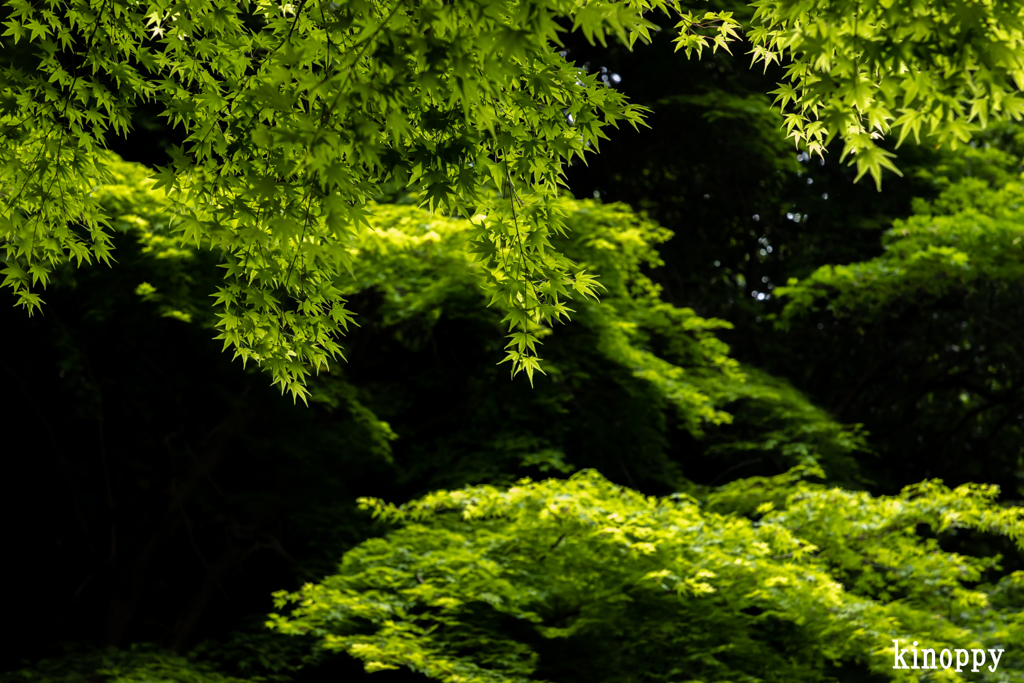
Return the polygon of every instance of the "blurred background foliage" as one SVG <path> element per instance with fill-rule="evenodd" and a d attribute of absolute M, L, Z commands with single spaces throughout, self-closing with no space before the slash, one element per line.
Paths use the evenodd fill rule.
<path fill-rule="evenodd" d="M 46 292 L 43 316 L 0 306 L 7 454 L 18 465 L 4 498 L 11 585 L 3 680 L 227 683 L 230 679 L 318 681 L 363 674 L 357 661 L 262 629 L 273 590 L 293 590 L 333 572 L 343 553 L 389 527 L 357 510 L 360 495 L 400 502 L 440 489 L 558 477 L 593 467 L 615 484 L 656 496 L 682 492 L 703 498 L 716 486 L 821 465 L 830 484 L 886 495 L 926 478 L 999 484 L 1004 504 L 1024 497 L 1022 248 L 1024 129 L 1002 125 L 957 152 L 905 146 L 898 152 L 903 178 L 888 178 L 881 194 L 833 157 L 811 160 L 787 143 L 765 94 L 778 78 L 725 55 L 690 62 L 672 53 L 668 23 L 648 48 L 590 47 L 579 35 L 566 36 L 567 57 L 652 110 L 648 129 L 618 131 L 587 164 L 568 168 L 570 235 L 557 246 L 598 274 L 606 288 L 599 303 L 579 303 L 570 323 L 543 333 L 545 370 L 533 389 L 495 364 L 505 342 L 500 316 L 479 293 L 479 273 L 464 247 L 465 222 L 420 211 L 398 186 L 375 207 L 346 289 L 358 325 L 342 340 L 346 360 L 313 380 L 308 408 L 279 395 L 254 367 L 244 371 L 212 340 L 209 300 L 219 276 L 217 255 L 168 240 L 168 212 L 138 164 L 160 164 L 175 135 L 143 109 L 129 138 L 108 141 L 125 161 L 113 183 L 97 190 L 117 225 L 116 266 L 63 270 Z M 983 535 L 943 540 L 947 550 L 1003 555 L 1006 572 L 1022 565 L 1012 545 Z M 419 678 L 405 671 L 383 671 L 378 680 Z M 739 3 L 715 2 L 716 8 L 747 12 Z"/>

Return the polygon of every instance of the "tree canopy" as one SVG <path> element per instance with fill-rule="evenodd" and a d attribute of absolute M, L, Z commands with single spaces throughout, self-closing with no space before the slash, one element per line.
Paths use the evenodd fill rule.
<path fill-rule="evenodd" d="M 723 487 L 704 506 L 683 494 L 657 499 L 611 485 L 595 471 L 585 471 L 565 481 L 521 482 L 506 490 L 480 487 L 434 494 L 400 507 L 365 498 L 360 504 L 402 527 L 385 538 L 371 540 L 347 553 L 338 573 L 297 592 L 276 594 L 277 607 L 295 604 L 289 616 L 271 615 L 270 626 L 286 633 L 313 633 L 329 649 L 343 649 L 365 662 L 368 672 L 403 666 L 440 681 L 624 680 L 821 680 L 845 668 L 866 670 L 896 680 L 915 680 L 917 673 L 894 668 L 889 652 L 894 640 L 921 642 L 937 650 L 975 647 L 995 637 L 1010 651 L 1021 642 L 1020 572 L 997 585 L 971 589 L 992 561 L 942 552 L 934 539 L 921 539 L 914 530 L 923 525 L 940 534 L 956 526 L 1006 534 L 1019 543 L 1024 535 L 1024 509 L 992 507 L 993 488 L 962 487 L 952 491 L 934 483 L 913 486 L 890 500 L 799 482 L 800 472 Z M 1002 662 L 1009 672 L 986 671 L 982 679 L 1021 680 L 1018 658 Z M 722 512 L 754 513 L 756 523 Z M 955 613 L 951 620 L 935 619 L 934 613 Z"/>
<path fill-rule="evenodd" d="M 351 266 L 349 241 L 365 223 L 365 205 L 389 182 L 413 185 L 424 204 L 474 221 L 473 248 L 487 269 L 486 292 L 505 313 L 510 332 L 506 358 L 515 373 L 539 370 L 537 330 L 569 316 L 568 299 L 597 295 L 597 282 L 550 244 L 565 229 L 556 203 L 566 164 L 596 148 L 608 125 L 641 123 L 644 111 L 556 52 L 560 34 L 570 26 L 592 40 L 649 41 L 654 24 L 644 15 L 658 10 L 678 14 L 676 49 L 728 48 L 741 27 L 731 12 L 692 12 L 674 2 L 475 1 L 467 2 L 232 3 L 83 1 L 37 5 L 23 0 L 8 2 L 4 36 L 20 52 L 3 70 L 0 234 L 5 248 L 4 283 L 29 312 L 42 306 L 36 286 L 45 285 L 55 264 L 112 261 L 109 227 L 91 191 L 107 170 L 103 151 L 110 136 L 127 134 L 136 107 L 154 101 L 181 136 L 170 165 L 156 171 L 158 184 L 173 195 L 177 217 L 168 230 L 178 239 L 223 253 L 225 284 L 217 290 L 218 336 L 240 359 L 264 365 L 282 389 L 304 397 L 303 379 L 340 354 L 337 338 L 352 322 L 338 281 Z M 894 130 L 956 143 L 993 118 L 1019 117 L 1021 10 L 1013 3 L 845 3 L 790 1 L 760 2 L 746 31 L 756 62 L 786 61 L 786 82 L 775 92 L 791 136 L 815 153 L 838 135 L 861 175 L 895 167 L 874 138 Z"/>

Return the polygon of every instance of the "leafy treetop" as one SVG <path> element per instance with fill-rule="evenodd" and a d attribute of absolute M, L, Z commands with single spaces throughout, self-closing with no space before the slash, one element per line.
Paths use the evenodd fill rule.
<path fill-rule="evenodd" d="M 224 282 L 217 294 L 219 336 L 238 358 L 266 366 L 282 389 L 302 396 L 304 378 L 341 354 L 337 338 L 352 321 L 342 291 L 352 264 L 350 242 L 366 224 L 366 205 L 388 181 L 415 187 L 424 205 L 472 220 L 474 251 L 487 269 L 486 291 L 507 313 L 512 374 L 539 369 L 536 330 L 569 316 L 568 299 L 594 297 L 600 285 L 551 244 L 566 229 L 556 201 L 565 163 L 597 149 L 608 125 L 641 124 L 643 111 L 555 52 L 564 19 L 592 40 L 647 41 L 653 27 L 644 14 L 658 9 L 680 13 L 678 46 L 688 52 L 728 46 L 739 25 L 729 12 L 688 13 L 671 0 L 495 0 L 392 2 L 301 0 L 294 3 L 175 0 L 8 1 L 4 36 L 19 56 L 0 70 L 0 239 L 4 252 L 4 283 L 31 313 L 43 304 L 34 287 L 46 285 L 54 265 L 112 260 L 109 224 L 91 192 L 107 175 L 106 136 L 128 134 L 136 106 L 155 101 L 185 140 L 155 177 L 176 203 L 175 238 L 223 253 Z M 817 151 L 834 135 L 844 138 L 862 173 L 893 166 L 871 137 L 892 127 L 933 133 L 941 140 L 964 139 L 973 120 L 1019 113 L 1018 101 L 1007 89 L 1019 73 L 1020 9 L 1005 1 L 953 6 L 763 0 L 749 33 L 756 61 L 787 60 L 790 84 L 779 91 L 781 106 L 794 105 L 787 122 L 794 137 Z M 890 125 L 896 99 L 902 98 L 903 116 Z"/>
<path fill-rule="evenodd" d="M 507 490 L 484 486 L 437 492 L 400 507 L 365 498 L 363 508 L 400 526 L 385 538 L 371 539 L 346 554 L 338 573 L 294 593 L 278 592 L 275 603 L 290 612 L 271 615 L 269 625 L 283 633 L 316 635 L 326 649 L 343 650 L 362 660 L 368 671 L 406 667 L 441 682 L 634 681 L 639 670 L 650 681 L 703 680 L 788 681 L 859 680 L 867 673 L 897 681 L 920 680 L 918 671 L 893 670 L 892 639 L 915 640 L 934 648 L 1003 648 L 1005 658 L 995 670 L 959 675 L 950 670 L 936 672 L 945 680 L 1020 681 L 1022 573 L 1012 573 L 996 584 L 977 585 L 999 559 L 944 552 L 936 539 L 921 536 L 972 530 L 1009 536 L 1019 547 L 1024 539 L 1024 510 L 994 505 L 995 487 L 963 486 L 951 491 L 935 480 L 910 487 L 897 496 L 881 498 L 800 481 L 816 472 L 800 468 L 780 477 L 741 480 L 712 494 L 705 505 L 682 493 L 659 499 L 613 485 L 592 470 L 566 480 L 522 481 Z"/>
<path fill-rule="evenodd" d="M 673 424 L 702 440 L 708 454 L 723 462 L 766 458 L 780 470 L 796 465 L 822 465 L 835 481 L 854 482 L 853 454 L 867 450 L 862 430 L 838 423 L 783 381 L 738 363 L 716 333 L 731 325 L 667 303 L 647 272 L 662 265 L 658 249 L 673 233 L 619 205 L 559 198 L 556 203 L 568 229 L 566 236 L 553 239 L 553 246 L 602 280 L 603 298 L 579 305 L 572 335 L 554 335 L 550 329 L 536 327 L 534 333 L 546 345 L 545 370 L 553 377 L 552 395 L 534 395 L 531 401 L 549 401 L 558 415 L 579 402 L 572 395 L 589 389 L 581 382 L 598 368 L 617 377 L 625 393 L 642 392 L 642 411 L 665 416 Z M 373 324 L 405 347 L 412 347 L 441 320 L 467 316 L 479 321 L 488 344 L 498 345 L 505 311 L 482 295 L 488 272 L 474 257 L 472 243 L 475 227 L 468 219 L 441 216 L 408 204 L 369 204 L 366 215 L 368 225 L 349 243 L 352 269 L 340 292 L 345 298 L 371 296 L 380 302 L 373 310 Z M 136 240 L 145 263 L 131 286 L 159 315 L 212 328 L 219 320 L 206 295 L 220 284 L 209 254 L 177 242 L 173 237 L 174 206 L 139 164 L 109 160 L 110 181 L 93 192 L 121 240 Z M 375 452 L 387 459 L 396 433 L 353 394 L 344 374 L 335 369 L 306 386 L 312 402 L 346 405 L 372 438 Z M 481 426 L 481 438 L 498 441 L 512 433 L 516 444 L 541 438 L 533 430 L 552 421 L 530 412 L 528 435 L 516 432 L 516 419 L 502 410 L 503 420 Z M 550 433 L 521 455 L 531 460 L 539 457 L 564 471 L 567 443 Z M 656 478 L 669 487 L 689 486 L 659 446 L 649 464 Z M 642 471 L 645 446 L 634 440 L 630 467 Z M 644 422 L 621 405 L 601 399 L 625 421 Z M 74 280 L 74 270 L 65 266 L 61 275 Z M 481 472 L 469 478 L 480 482 Z"/>

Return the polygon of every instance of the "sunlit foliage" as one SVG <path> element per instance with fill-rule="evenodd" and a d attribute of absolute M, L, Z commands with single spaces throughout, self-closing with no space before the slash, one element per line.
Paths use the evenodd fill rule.
<path fill-rule="evenodd" d="M 414 186 L 424 205 L 473 221 L 473 252 L 486 267 L 485 290 L 506 312 L 510 338 L 506 356 L 513 373 L 539 371 L 537 328 L 567 319 L 569 299 L 589 299 L 600 292 L 594 277 L 551 245 L 566 229 L 557 204 L 565 163 L 596 149 L 608 125 L 641 123 L 643 111 L 556 52 L 562 20 L 592 40 L 647 41 L 654 26 L 644 15 L 657 9 L 679 13 L 677 45 L 687 53 L 728 47 L 740 28 L 729 12 L 691 12 L 665 0 L 579 3 L 566 0 L 371 3 L 366 1 L 273 3 L 78 0 L 69 4 L 9 1 L 4 37 L 22 55 L 1 70 L 0 231 L 4 249 L 4 283 L 30 313 L 43 305 L 38 291 L 59 262 L 112 262 L 109 225 L 91 191 L 109 172 L 102 153 L 108 135 L 126 135 L 138 105 L 156 101 L 185 140 L 155 177 L 176 201 L 173 237 L 223 253 L 225 281 L 217 295 L 219 335 L 240 359 L 264 365 L 282 389 L 303 397 L 305 378 L 340 356 L 339 336 L 352 321 L 342 293 L 352 242 L 366 225 L 365 206 L 386 181 Z M 780 106 L 795 105 L 786 122 L 792 135 L 815 152 L 837 134 L 860 169 L 880 180 L 882 167 L 895 168 L 871 137 L 895 128 L 935 134 L 940 142 L 967 139 L 974 119 L 1020 114 L 1010 87 L 1021 71 L 1014 52 L 1021 40 L 1019 7 L 991 2 L 955 12 L 929 4 L 843 4 L 765 0 L 748 32 L 756 61 L 789 60 L 790 84 L 779 89 Z"/>
<path fill-rule="evenodd" d="M 277 605 L 292 611 L 271 616 L 270 626 L 285 633 L 317 635 L 325 648 L 346 651 L 365 662 L 368 671 L 406 667 L 442 682 L 578 681 L 681 680 L 807 681 L 854 680 L 868 672 L 896 680 L 917 680 L 918 671 L 893 670 L 892 639 L 911 640 L 936 648 L 1000 647 L 1008 658 L 994 671 L 970 675 L 971 680 L 1021 681 L 1020 648 L 1024 641 L 1020 572 L 990 586 L 977 584 L 999 561 L 944 552 L 935 537 L 973 530 L 1005 535 L 1021 545 L 1024 535 L 1024 510 L 993 505 L 993 487 L 967 486 L 951 490 L 934 481 L 912 486 L 893 498 L 881 498 L 799 481 L 815 471 L 795 471 L 776 478 L 743 480 L 718 490 L 703 504 L 683 494 L 657 499 L 612 485 L 592 470 L 563 481 L 521 482 L 507 490 L 485 487 L 436 492 L 401 507 L 367 498 L 362 506 L 399 527 L 385 538 L 370 540 L 346 554 L 338 573 L 295 593 L 277 593 Z M 950 680 L 965 680 L 951 671 L 942 672 Z"/>

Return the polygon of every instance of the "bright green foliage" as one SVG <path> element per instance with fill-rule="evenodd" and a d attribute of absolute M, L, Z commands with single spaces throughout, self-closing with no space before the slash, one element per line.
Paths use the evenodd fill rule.
<path fill-rule="evenodd" d="M 335 338 L 351 321 L 339 288 L 351 264 L 349 242 L 365 222 L 365 204 L 387 180 L 415 185 L 428 207 L 475 218 L 474 247 L 488 267 L 491 297 L 518 312 L 511 317 L 513 372 L 537 368 L 531 324 L 561 319 L 569 294 L 593 296 L 594 282 L 548 244 L 563 228 L 554 204 L 564 163 L 596 147 L 607 124 L 639 123 L 641 111 L 557 54 L 558 18 L 569 18 L 591 38 L 647 39 L 650 26 L 641 13 L 666 3 L 475 0 L 471 3 L 327 1 L 287 3 L 79 1 L 38 5 L 12 0 L 5 27 L 10 42 L 31 41 L 37 63 L 2 69 L 2 232 L 7 282 L 30 312 L 42 303 L 30 287 L 45 283 L 51 267 L 70 258 L 110 260 L 106 221 L 90 191 L 107 173 L 101 153 L 105 134 L 126 134 L 137 104 L 159 101 L 169 122 L 187 134 L 185 148 L 174 150 L 174 164 L 157 172 L 158 181 L 177 201 L 174 235 L 224 254 L 225 282 L 218 295 L 220 336 L 242 359 L 268 365 L 276 382 L 288 389 L 341 353 Z"/>
<path fill-rule="evenodd" d="M 844 141 L 843 157 L 851 155 L 860 177 L 869 172 L 880 187 L 882 168 L 897 170 L 891 160 L 893 154 L 877 146 L 876 139 L 895 130 L 901 144 L 909 134 L 942 144 L 965 142 L 991 119 L 1022 118 L 1024 102 L 1018 91 L 1024 87 L 1024 10 L 1019 3 L 1000 0 L 953 2 L 870 0 L 756 0 L 754 26 L 748 33 L 756 62 L 783 64 L 787 78 L 774 93 L 783 109 L 792 104 L 785 119 L 789 134 L 812 152 L 823 153 L 827 143 L 837 136 Z"/>
<path fill-rule="evenodd" d="M 589 201 L 575 203 L 576 209 L 567 222 L 572 231 L 562 248 L 600 275 L 605 292 L 600 303 L 587 303 L 584 323 L 596 333 L 598 350 L 609 359 L 630 369 L 634 375 L 652 383 L 666 400 L 677 409 L 684 424 L 694 432 L 700 432 L 701 423 L 719 424 L 729 421 L 729 416 L 716 408 L 711 388 L 716 385 L 743 381 L 737 362 L 728 357 L 728 347 L 713 335 L 714 330 L 730 327 L 726 321 L 698 317 L 692 309 L 677 308 L 660 300 L 660 288 L 641 272 L 642 267 L 659 267 L 662 263 L 655 246 L 669 239 L 671 233 L 646 220 L 640 219 L 622 205 L 604 206 Z M 651 351 L 653 335 L 665 340 L 661 356 Z"/>
<path fill-rule="evenodd" d="M 1015 283 L 1024 278 L 1024 187 L 1018 180 L 994 188 L 982 179 L 967 177 L 947 187 L 934 202 L 915 202 L 916 214 L 905 220 L 897 220 L 884 238 L 885 253 L 873 260 L 846 265 L 823 267 L 804 279 L 776 289 L 776 295 L 789 299 L 781 317 L 783 324 L 822 305 L 838 317 L 851 316 L 864 320 L 890 315 L 892 307 L 906 301 L 934 301 L 953 291 L 975 292 L 992 283 Z"/>
<path fill-rule="evenodd" d="M 937 680 L 1022 681 L 1020 651 L 1024 644 L 1023 575 L 1011 574 L 995 585 L 976 585 L 999 560 L 944 552 L 935 539 L 919 536 L 920 528 L 942 536 L 974 530 L 1004 535 L 1024 545 L 1024 509 L 995 506 L 993 487 L 966 486 L 951 490 L 934 481 L 910 487 L 896 497 L 880 498 L 798 481 L 812 470 L 766 479 L 742 480 L 713 494 L 706 506 L 683 494 L 658 499 L 612 485 L 594 471 L 583 471 L 567 481 L 521 482 L 505 491 L 487 486 L 436 492 L 399 508 L 370 498 L 361 503 L 376 516 L 401 525 L 387 537 L 370 540 L 346 554 L 338 573 L 295 593 L 276 593 L 277 608 L 291 605 L 291 612 L 271 615 L 270 625 L 281 632 L 317 635 L 326 649 L 343 650 L 364 661 L 368 671 L 406 667 L 443 682 L 696 680 L 789 681 L 858 680 L 866 671 L 895 680 L 921 680 L 915 671 L 893 671 L 892 639 L 915 640 L 934 648 L 1002 647 L 1006 652 L 997 674 L 939 672 Z"/>
<path fill-rule="evenodd" d="M 605 292 L 600 302 L 585 302 L 573 315 L 578 328 L 585 331 L 587 352 L 597 364 L 617 366 L 653 389 L 654 408 L 668 412 L 676 423 L 707 442 L 708 456 L 766 457 L 782 469 L 799 464 L 822 464 L 833 476 L 850 478 L 850 454 L 867 449 L 859 432 L 837 423 L 782 381 L 750 368 L 741 368 L 714 331 L 730 327 L 726 321 L 699 317 L 692 309 L 677 308 L 660 300 L 660 290 L 644 272 L 662 264 L 656 248 L 671 237 L 670 232 L 620 206 L 560 199 L 555 203 L 569 231 L 553 245 L 589 271 L 599 275 Z M 401 335 L 408 324 L 433 326 L 455 302 L 469 297 L 479 314 L 489 317 L 497 340 L 502 316 L 510 312 L 498 302 L 486 310 L 487 300 L 481 292 L 489 273 L 471 253 L 475 226 L 468 220 L 443 217 L 409 205 L 368 204 L 366 218 L 368 225 L 352 243 L 349 280 L 339 293 L 345 297 L 376 290 L 383 301 L 374 313 L 376 323 Z M 216 318 L 203 292 L 216 286 L 216 277 L 201 265 L 203 252 L 176 244 L 170 231 L 171 205 L 139 165 L 110 160 L 111 183 L 98 187 L 93 194 L 116 230 L 136 235 L 144 254 L 152 256 L 153 277 L 136 285 L 136 294 L 155 304 L 161 315 L 213 326 Z M 313 401 L 346 407 L 373 436 L 376 452 L 387 459 L 394 431 L 356 398 L 353 388 L 332 374 L 311 386 Z M 547 368 L 562 383 L 581 371 L 582 359 L 577 351 L 546 357 Z M 538 338 L 557 344 L 557 329 L 534 325 L 529 329 Z M 558 469 L 561 456 L 550 456 Z"/>
<path fill-rule="evenodd" d="M 219 338 L 243 360 L 265 365 L 281 388 L 302 396 L 304 379 L 341 355 L 338 337 L 352 321 L 344 297 L 353 241 L 366 225 L 366 204 L 387 181 L 410 185 L 426 207 L 473 220 L 473 251 L 486 267 L 485 290 L 507 313 L 512 374 L 539 370 L 535 327 L 566 319 L 568 299 L 593 298 L 600 289 L 593 277 L 551 245 L 566 230 L 557 201 L 565 163 L 596 149 L 607 125 L 640 124 L 643 110 L 557 54 L 560 18 L 592 40 L 648 41 L 653 24 L 643 17 L 652 10 L 680 10 L 678 47 L 688 53 L 723 47 L 738 34 L 730 12 L 685 13 L 669 0 L 491 0 L 370 3 L 365 0 L 281 2 L 76 0 L 72 2 L 9 0 L 4 36 L 15 47 L 30 43 L 30 56 L 0 70 L 0 238 L 4 247 L 5 284 L 31 313 L 43 303 L 34 288 L 45 285 L 55 264 L 111 260 L 108 224 L 91 190 L 106 178 L 105 135 L 126 135 L 136 106 L 155 101 L 186 142 L 155 176 L 176 201 L 172 237 L 223 254 L 224 282 L 217 295 Z M 872 130 L 887 132 L 892 109 L 903 106 L 896 128 L 932 131 L 941 142 L 969 136 L 971 120 L 1019 113 L 1007 83 L 1018 74 L 1019 10 L 997 2 L 946 11 L 923 4 L 843 5 L 806 1 L 760 2 L 751 35 L 757 60 L 790 58 L 793 83 L 779 92 L 783 107 L 792 100 L 798 111 L 787 120 L 792 134 L 818 152 L 831 135 L 841 135 L 861 170 L 878 178 L 889 157 L 871 141 Z"/>
<path fill-rule="evenodd" d="M 575 323 L 586 328 L 601 361 L 625 367 L 636 377 L 650 384 L 664 405 L 687 431 L 707 439 L 710 455 L 768 454 L 782 466 L 822 463 L 834 477 L 850 472 L 850 454 L 867 449 L 862 435 L 857 429 L 838 424 L 783 381 L 751 368 L 741 367 L 713 332 L 731 327 L 727 321 L 698 317 L 692 309 L 678 308 L 660 300 L 660 290 L 642 270 L 662 265 L 656 246 L 672 237 L 670 232 L 628 211 L 627 207 L 602 205 L 592 201 L 559 201 L 569 235 L 554 242 L 556 247 L 599 278 L 605 290 L 600 302 L 585 302 L 574 316 Z M 378 205 L 369 212 L 371 227 L 360 239 L 354 261 L 355 282 L 345 296 L 373 288 L 383 293 L 385 303 L 376 313 L 386 326 L 417 317 L 438 320 L 447 302 L 475 288 L 485 275 L 472 259 L 467 245 L 473 230 L 468 221 L 439 218 L 408 206 Z M 549 369 L 561 375 L 575 371 L 567 358 L 546 359 Z M 541 339 L 557 337 L 557 330 L 537 326 L 534 333 Z M 743 414 L 736 425 L 733 414 Z"/>
<path fill-rule="evenodd" d="M 641 269 L 661 265 L 656 246 L 672 234 L 620 206 L 601 205 L 593 201 L 559 201 L 569 233 L 554 245 L 589 271 L 599 275 L 605 290 L 600 302 L 585 302 L 574 315 L 575 326 L 586 330 L 587 345 L 599 363 L 623 367 L 654 390 L 652 400 L 678 424 L 707 443 L 707 455 L 727 458 L 768 458 L 782 469 L 797 464 L 822 464 L 833 477 L 854 480 L 851 454 L 867 451 L 863 435 L 857 428 L 838 424 L 782 380 L 737 363 L 714 331 L 730 327 L 726 321 L 699 317 L 692 309 L 678 308 L 661 301 L 660 290 Z M 346 296 L 373 289 L 382 294 L 383 302 L 375 314 L 381 324 L 399 329 L 413 319 L 433 325 L 453 302 L 478 288 L 484 275 L 467 248 L 473 227 L 467 221 L 440 218 L 409 206 L 378 205 L 368 213 L 371 226 L 359 240 L 353 283 Z M 579 372 L 581 358 L 560 353 L 544 357 L 547 370 L 561 381 Z M 535 335 L 553 345 L 558 342 L 558 329 L 536 327 Z"/>
<path fill-rule="evenodd" d="M 733 12 L 721 11 L 723 12 L 706 12 L 701 15 L 690 12 L 683 15 L 682 19 L 676 27 L 681 33 L 675 42 L 675 51 L 684 50 L 688 58 L 695 51 L 700 58 L 705 47 L 710 43 L 713 54 L 720 48 L 732 54 L 728 44 L 738 38 L 739 22 L 733 18 Z"/>

